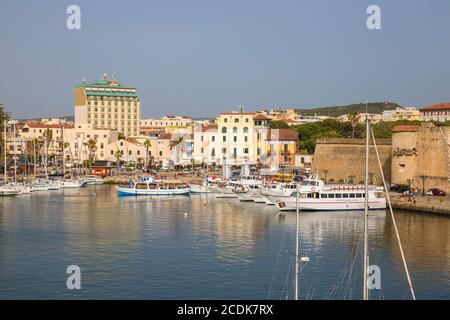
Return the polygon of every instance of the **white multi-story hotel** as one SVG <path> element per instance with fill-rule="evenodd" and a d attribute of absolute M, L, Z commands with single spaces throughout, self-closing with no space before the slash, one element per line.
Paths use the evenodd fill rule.
<path fill-rule="evenodd" d="M 135 88 L 125 86 L 113 79 L 108 79 L 106 77 L 91 84 L 82 83 L 76 86 L 74 90 L 75 120 L 75 124 L 90 124 L 99 129 L 115 129 L 127 136 L 134 136 L 140 134 L 140 126 L 141 108 L 140 101 Z"/>

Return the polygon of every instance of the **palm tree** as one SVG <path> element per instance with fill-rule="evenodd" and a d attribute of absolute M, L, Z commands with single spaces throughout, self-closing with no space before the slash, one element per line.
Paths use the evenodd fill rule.
<path fill-rule="evenodd" d="M 121 171 L 120 170 L 120 158 L 122 154 L 121 154 L 120 150 L 116 150 L 114 154 L 116 158 L 116 162 L 117 172 Z"/>
<path fill-rule="evenodd" d="M 148 151 L 151 146 L 152 146 L 150 140 L 147 139 L 144 143 L 145 149 L 146 147 L 145 160 L 145 171 L 148 171 Z"/>
<path fill-rule="evenodd" d="M 183 136 L 179 136 L 177 140 L 171 140 L 169 145 L 170 149 L 171 150 L 181 143 L 184 139 L 183 140 Z"/>
<path fill-rule="evenodd" d="M 178 139 L 174 140 L 171 140 L 169 144 L 169 147 L 171 151 L 183 141 L 183 136 L 179 136 Z M 176 161 L 176 156 L 177 156 L 176 152 L 174 152 L 173 156 L 174 161 Z M 176 169 L 177 171 L 177 168 Z"/>
<path fill-rule="evenodd" d="M 355 129 L 360 119 L 360 115 L 359 115 L 355 112 L 353 112 L 348 115 L 348 118 L 351 123 L 352 129 L 352 135 L 351 137 L 353 140 L 354 136 Z"/>
<path fill-rule="evenodd" d="M 97 149 L 96 145 L 96 141 L 92 139 L 89 139 L 85 144 L 85 145 L 88 149 L 89 153 L 89 167 L 91 167 L 93 161 L 94 155 L 94 153 Z"/>
<path fill-rule="evenodd" d="M 44 149 L 45 155 L 45 166 L 47 166 L 48 158 L 48 150 L 53 139 L 53 133 L 51 129 L 50 128 L 46 128 L 43 133 L 45 145 L 45 151 Z"/>

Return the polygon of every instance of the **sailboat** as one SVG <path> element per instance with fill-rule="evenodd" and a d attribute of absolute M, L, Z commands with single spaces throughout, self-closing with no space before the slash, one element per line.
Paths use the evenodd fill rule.
<path fill-rule="evenodd" d="M 412 283 L 405 257 L 394 214 L 390 200 L 389 191 L 387 187 L 385 178 L 373 131 L 370 127 L 368 116 L 368 106 L 366 103 L 366 116 L 365 120 L 366 128 L 365 162 L 365 191 L 364 222 L 364 230 L 363 275 L 363 300 L 369 300 L 369 274 L 370 270 L 369 263 L 368 230 L 369 212 L 369 188 L 368 184 L 369 178 L 369 137 L 371 136 L 374 146 L 380 171 L 387 200 L 395 232 L 401 255 L 405 273 L 407 278 L 408 286 L 413 300 L 416 300 L 415 293 Z"/>

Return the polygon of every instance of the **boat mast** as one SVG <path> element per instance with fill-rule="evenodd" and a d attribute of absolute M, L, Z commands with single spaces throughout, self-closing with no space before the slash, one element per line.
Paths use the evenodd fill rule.
<path fill-rule="evenodd" d="M 295 300 L 299 300 L 299 192 L 298 183 L 296 186 L 296 244 L 295 265 Z"/>
<path fill-rule="evenodd" d="M 65 153 L 64 136 L 64 126 L 63 124 L 61 128 L 62 146 L 62 165 L 63 181 L 65 178 Z"/>
<path fill-rule="evenodd" d="M 367 102 L 366 105 L 366 113 L 365 117 L 366 127 L 366 139 L 365 162 L 365 200 L 364 223 L 364 246 L 363 279 L 364 283 L 363 284 L 363 300 L 369 300 L 368 285 L 368 269 L 369 265 L 368 248 L 368 200 L 369 196 L 368 187 L 368 177 L 369 155 L 369 127 L 368 112 L 367 114 L 368 109 Z"/>
<path fill-rule="evenodd" d="M 34 177 L 36 180 L 36 168 L 37 170 L 36 161 L 36 138 L 33 138 L 33 154 L 34 170 Z"/>
<path fill-rule="evenodd" d="M 17 140 L 16 139 L 16 122 L 13 122 L 13 139 L 14 137 L 13 144 L 14 162 L 14 181 L 16 184 L 17 180 L 17 170 L 16 147 Z"/>
<path fill-rule="evenodd" d="M 7 178 L 7 123 L 5 120 L 4 125 L 4 184 L 6 184 Z"/>

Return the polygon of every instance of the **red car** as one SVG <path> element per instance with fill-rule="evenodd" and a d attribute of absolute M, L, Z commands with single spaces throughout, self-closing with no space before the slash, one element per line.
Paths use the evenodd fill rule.
<path fill-rule="evenodd" d="M 435 188 L 431 188 L 433 189 L 429 189 L 429 192 L 428 190 L 427 195 L 432 196 L 446 196 L 446 192 L 442 190 Z"/>

